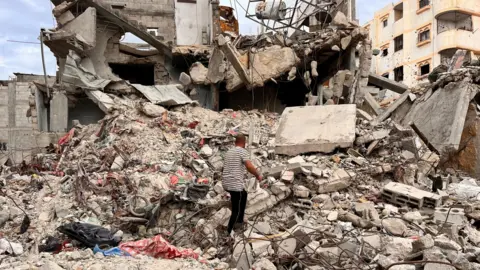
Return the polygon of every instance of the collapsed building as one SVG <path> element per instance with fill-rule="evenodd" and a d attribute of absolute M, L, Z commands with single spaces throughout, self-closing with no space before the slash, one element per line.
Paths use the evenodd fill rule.
<path fill-rule="evenodd" d="M 459 50 L 446 66 L 440 66 L 429 75 L 430 84 L 414 89 L 371 73 L 372 48 L 366 31 L 352 20 L 352 1 L 322 1 L 328 11 L 310 17 L 310 6 L 301 6 L 292 30 L 251 36 L 241 36 L 232 9 L 213 2 L 205 4 L 209 13 L 197 29 L 198 37 L 183 35 L 188 22 L 182 21 L 182 8 L 158 9 L 151 5 L 135 6 L 119 1 L 78 0 L 74 1 L 53 1 L 58 28 L 41 30 L 41 39 L 58 59 L 58 72 L 54 78 L 22 76 L 4 88 L 9 103 L 8 123 L 14 124 L 8 130 L 9 139 L 26 144 L 27 137 L 15 132 L 28 129 L 29 135 L 47 147 L 27 155 L 8 155 L 0 170 L 0 197 L 2 237 L 0 243 L 1 269 L 117 269 L 119 263 L 128 268 L 152 269 L 160 265 L 168 269 L 417 269 L 415 265 L 428 269 L 476 269 L 480 266 L 479 201 L 480 188 L 475 178 L 478 173 L 477 101 L 480 82 L 480 69 L 477 61 L 467 61 L 465 51 Z M 248 134 L 248 147 L 253 164 L 263 172 L 264 180 L 260 183 L 247 178 L 247 225 L 226 242 L 225 226 L 230 215 L 229 198 L 222 185 L 223 154 L 232 146 L 232 134 Z M 149 45 L 141 45 L 121 42 L 126 32 L 133 33 Z M 146 26 L 150 16 L 159 15 L 165 20 Z M 26 111 L 34 121 L 28 123 L 16 111 Z M 309 26 L 312 32 L 299 31 L 299 26 Z M 259 14 L 263 14 L 266 3 L 260 3 Z"/>

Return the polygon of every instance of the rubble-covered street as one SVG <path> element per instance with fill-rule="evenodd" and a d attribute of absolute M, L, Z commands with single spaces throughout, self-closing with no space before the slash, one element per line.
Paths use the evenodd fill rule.
<path fill-rule="evenodd" d="M 319 31 L 285 36 L 278 33 L 244 36 L 226 31 L 217 35 L 209 49 L 173 48 L 167 43 L 155 38 L 140 25 L 96 0 L 57 2 L 53 12 L 59 24 L 56 29 L 42 30 L 42 41 L 58 56 L 59 68 L 55 82 L 35 81 L 29 84 L 28 112 L 41 128 L 43 122 L 56 132 L 68 131 L 22 162 L 10 156 L 0 168 L 0 269 L 80 270 L 121 269 L 176 269 L 333 270 L 354 269 L 385 270 L 480 269 L 480 156 L 479 121 L 480 61 L 465 58 L 466 51 L 458 50 L 448 65 L 439 66 L 428 76 L 429 82 L 412 88 L 371 73 L 372 45 L 365 30 L 339 10 Z M 236 134 L 246 134 L 251 161 L 264 177 L 260 183 L 250 174 L 246 180 L 248 196 L 245 227 L 235 229 L 233 239 L 227 236 L 227 226 L 231 213 L 230 194 L 221 186 L 225 152 L 234 146 Z M 219 109 L 219 87 L 227 96 L 238 90 L 253 94 L 260 87 L 270 87 L 273 82 L 279 94 L 282 85 L 290 89 L 284 100 L 300 98 L 304 102 L 296 107 L 285 101 L 283 110 L 255 108 L 254 99 L 249 110 Z M 135 80 L 118 78 L 105 59 L 116 53 L 135 61 L 155 62 L 154 82 L 148 85 Z M 71 123 L 67 110 L 81 105 L 84 99 L 90 99 L 103 116 L 87 124 L 75 118 Z M 169 66 L 163 57 L 173 52 L 198 59 L 181 72 Z M 120 42 L 124 28 L 148 41 L 153 49 L 149 52 Z M 197 95 L 206 86 L 211 87 L 213 108 L 206 108 Z M 356 53 L 359 66 L 352 70 L 339 64 Z M 322 84 L 331 78 L 332 84 L 323 90 Z"/>

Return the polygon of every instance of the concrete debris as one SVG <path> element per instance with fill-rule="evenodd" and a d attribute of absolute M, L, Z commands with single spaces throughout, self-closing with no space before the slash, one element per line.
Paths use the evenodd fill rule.
<path fill-rule="evenodd" d="M 194 84 L 206 84 L 208 83 L 207 78 L 208 69 L 201 63 L 199 62 L 195 62 L 190 68 L 190 75 L 191 79 Z"/>
<path fill-rule="evenodd" d="M 179 80 L 182 85 L 186 87 L 187 86 L 189 86 L 192 82 L 192 81 L 191 77 L 187 74 L 183 72 L 180 75 Z"/>
<path fill-rule="evenodd" d="M 149 102 L 146 102 L 141 104 L 141 111 L 147 115 L 147 116 L 154 117 L 160 117 L 166 113 L 167 113 L 167 110 L 160 106 L 153 104 Z"/>

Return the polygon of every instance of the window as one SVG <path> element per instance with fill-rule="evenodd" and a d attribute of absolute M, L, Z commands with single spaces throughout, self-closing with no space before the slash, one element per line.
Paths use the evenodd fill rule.
<path fill-rule="evenodd" d="M 383 76 L 381 77 L 387 78 L 388 80 L 389 76 L 389 73 L 385 73 L 381 75 Z"/>
<path fill-rule="evenodd" d="M 386 20 L 383 20 L 382 24 L 383 22 L 383 26 L 384 28 L 388 26 L 388 19 L 384 19 Z"/>
<path fill-rule="evenodd" d="M 420 66 L 420 75 L 422 76 L 426 75 L 430 73 L 430 64 L 428 63 L 426 64 L 424 64 Z"/>
<path fill-rule="evenodd" d="M 395 22 L 403 18 L 403 2 L 401 3 L 394 8 L 394 16 Z"/>
<path fill-rule="evenodd" d="M 147 28 L 147 32 L 152 35 L 154 36 L 158 36 L 158 28 Z"/>
<path fill-rule="evenodd" d="M 111 5 L 112 9 L 124 9 L 126 6 L 126 4 L 113 4 Z"/>
<path fill-rule="evenodd" d="M 423 31 L 418 34 L 418 43 L 425 41 L 431 40 L 430 39 L 430 29 L 428 29 Z"/>
<path fill-rule="evenodd" d="M 404 77 L 403 66 L 401 66 L 394 69 L 394 80 L 398 82 L 403 81 Z"/>
<path fill-rule="evenodd" d="M 394 50 L 395 52 L 399 51 L 403 49 L 403 35 L 401 35 L 397 37 L 394 40 L 394 44 L 395 50 Z"/>
<path fill-rule="evenodd" d="M 383 50 L 382 48 L 382 56 L 384 57 L 388 55 L 388 48 L 384 48 Z"/>
<path fill-rule="evenodd" d="M 430 0 L 420 0 L 419 3 L 419 9 L 421 9 L 429 5 L 430 4 Z"/>

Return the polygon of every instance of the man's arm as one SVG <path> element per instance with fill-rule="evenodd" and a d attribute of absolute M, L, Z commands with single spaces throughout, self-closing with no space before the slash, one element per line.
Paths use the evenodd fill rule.
<path fill-rule="evenodd" d="M 257 180 L 261 181 L 262 180 L 262 176 L 249 159 L 245 161 L 245 166 L 248 172 L 254 175 L 257 179 Z"/>

